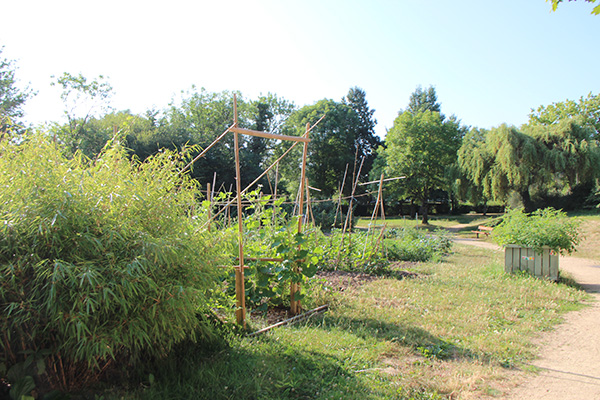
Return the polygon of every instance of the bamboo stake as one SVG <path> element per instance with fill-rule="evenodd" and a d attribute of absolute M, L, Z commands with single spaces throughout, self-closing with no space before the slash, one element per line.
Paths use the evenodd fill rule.
<path fill-rule="evenodd" d="M 235 164 L 236 162 L 236 182 L 238 221 L 238 234 L 239 256 L 239 268 L 236 268 L 235 274 L 236 280 L 236 303 L 237 307 L 236 314 L 236 322 L 246 328 L 245 286 L 244 281 L 244 263 L 243 240 L 243 226 L 241 196 L 242 196 L 241 189 L 240 156 L 239 158 L 239 134 L 234 131 Z M 234 123 L 233 127 L 237 127 L 237 98 L 234 93 Z"/>
<path fill-rule="evenodd" d="M 323 305 L 300 315 L 295 316 L 259 330 L 246 336 L 251 337 L 256 336 L 277 327 L 285 325 L 299 321 L 307 318 L 313 315 L 324 312 L 328 310 L 328 305 Z"/>
<path fill-rule="evenodd" d="M 283 135 L 275 134 L 257 131 L 242 128 L 238 128 L 237 126 L 232 128 L 231 127 L 231 131 L 236 133 L 243 134 L 265 138 L 270 139 L 275 139 L 291 141 L 306 142 L 311 141 L 306 137 Z"/>
<path fill-rule="evenodd" d="M 260 175 L 241 192 L 242 194 L 243 195 L 269 171 L 285 156 L 300 142 L 295 142 L 276 161 Z M 228 206 L 232 204 L 232 203 L 237 200 L 234 198 L 224 205 L 222 209 L 213 216 L 213 218 L 215 218 L 221 214 L 224 210 L 224 208 Z M 207 225 L 205 224 L 201 227 L 203 228 Z"/>
<path fill-rule="evenodd" d="M 237 123 L 237 120 L 235 123 L 228 128 L 197 156 L 180 171 L 179 174 L 181 174 L 184 172 L 193 165 L 193 163 L 206 154 L 206 152 L 219 142 Z M 236 107 L 236 105 L 233 106 Z"/>
<path fill-rule="evenodd" d="M 276 215 L 275 209 L 276 207 L 275 205 L 277 196 L 278 182 L 278 171 L 279 163 L 277 163 L 275 173 L 275 179 L 273 197 L 273 207 L 272 222 L 274 225 L 275 221 Z"/>
<path fill-rule="evenodd" d="M 298 209 L 301 214 L 303 210 L 304 192 L 303 194 L 306 175 L 306 165 L 308 145 L 308 141 L 304 141 L 302 161 L 301 172 L 299 205 Z M 300 289 L 299 283 L 291 282 L 290 299 L 291 303 L 290 312 L 294 315 L 298 314 L 300 310 L 300 301 L 295 299 L 296 294 Z M 298 233 L 301 234 L 302 232 L 302 222 L 304 216 L 300 215 L 298 221 Z M 306 127 L 306 131 L 304 135 L 305 138 L 308 139 L 310 124 L 307 123 Z M 297 263 L 294 267 L 294 272 L 299 272 Z"/>
<path fill-rule="evenodd" d="M 364 162 L 364 158 L 363 156 L 357 175 L 353 175 L 355 178 L 353 183 L 352 190 L 350 198 L 349 207 L 343 227 L 340 245 L 336 259 L 335 269 L 337 270 L 337 266 L 339 263 L 339 258 L 344 244 L 346 231 L 349 224 L 351 225 L 352 211 L 353 203 L 355 192 L 362 168 Z M 351 235 L 349 240 L 351 244 Z"/>
<path fill-rule="evenodd" d="M 209 183 L 207 183 L 207 200 L 209 201 L 208 214 L 208 231 L 211 232 L 212 208 L 212 201 L 211 184 Z"/>
<path fill-rule="evenodd" d="M 338 211 L 340 211 L 340 219 L 341 217 L 341 204 L 343 193 L 343 189 L 345 185 L 346 175 L 347 177 L 348 168 L 349 164 L 347 162 L 344 175 L 343 180 L 341 184 L 340 189 L 338 203 L 336 210 L 336 214 L 335 214 L 333 227 L 335 227 L 335 225 L 337 221 Z"/>
<path fill-rule="evenodd" d="M 378 194 L 376 204 L 373 211 L 369 225 L 368 232 L 371 230 L 371 226 L 373 222 L 374 218 L 376 218 L 377 214 L 377 212 L 382 201 L 382 187 L 384 179 L 384 174 L 382 173 L 380 178 Z M 383 212 L 383 206 L 382 208 L 382 214 Z"/>

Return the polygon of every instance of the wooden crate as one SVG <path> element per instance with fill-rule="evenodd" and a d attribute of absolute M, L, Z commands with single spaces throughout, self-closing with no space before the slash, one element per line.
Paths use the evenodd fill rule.
<path fill-rule="evenodd" d="M 543 248 L 541 253 L 537 253 L 531 248 L 523 247 L 515 245 L 507 245 L 505 248 L 505 271 L 508 273 L 514 273 L 518 271 L 525 271 L 535 276 L 549 279 L 554 281 L 558 280 L 559 273 L 558 264 L 558 255 L 548 248 Z"/>

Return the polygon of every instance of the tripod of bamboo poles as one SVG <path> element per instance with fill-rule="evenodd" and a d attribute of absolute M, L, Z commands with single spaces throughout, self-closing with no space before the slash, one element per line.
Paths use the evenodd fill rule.
<path fill-rule="evenodd" d="M 383 184 L 384 182 L 396 180 L 405 178 L 404 176 L 384 179 L 384 174 L 382 173 L 379 180 L 362 183 L 359 185 L 366 185 L 371 184 L 378 183 L 378 193 L 376 203 L 374 207 L 372 215 L 368 226 L 367 235 L 367 240 L 365 240 L 365 247 L 363 250 L 363 257 L 366 250 L 367 243 L 369 239 L 369 235 L 372 228 L 374 228 L 373 222 L 378 220 L 378 211 L 380 210 L 381 219 L 382 221 L 381 230 L 378 236 L 374 251 L 375 253 L 379 248 L 380 244 L 388 224 L 385 221 L 385 215 L 383 199 Z M 370 261 L 370 256 L 369 259 L 367 262 Z"/>
<path fill-rule="evenodd" d="M 306 162 L 310 131 L 316 127 L 326 115 L 323 115 L 314 125 L 307 124 L 304 136 L 293 136 L 281 135 L 258 131 L 238 127 L 237 97 L 234 93 L 233 105 L 234 111 L 234 123 L 229 127 L 197 156 L 181 170 L 180 174 L 191 168 L 195 161 L 202 157 L 228 133 L 233 131 L 234 137 L 234 142 L 236 178 L 236 197 L 229 201 L 203 225 L 202 229 L 210 226 L 210 222 L 227 210 L 232 203 L 237 202 L 238 226 L 238 265 L 235 265 L 236 309 L 236 320 L 239 325 L 246 326 L 246 316 L 244 271 L 247 267 L 244 261 L 243 222 L 242 196 L 285 157 L 298 143 L 303 143 L 303 153 L 301 171 L 299 210 L 303 210 L 306 170 Z M 287 150 L 252 182 L 242 190 L 241 184 L 239 134 L 294 142 Z M 297 314 L 300 310 L 300 301 L 294 298 L 299 289 L 299 285 L 292 282 L 290 291 L 291 301 L 291 314 Z M 270 261 L 284 261 L 280 259 L 266 258 L 260 258 L 257 260 Z M 298 223 L 298 233 L 302 233 L 302 215 Z M 295 272 L 299 269 L 299 265 L 295 265 Z"/>

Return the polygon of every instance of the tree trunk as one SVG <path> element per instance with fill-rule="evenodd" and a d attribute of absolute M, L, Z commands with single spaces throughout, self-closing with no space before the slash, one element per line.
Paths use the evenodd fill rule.
<path fill-rule="evenodd" d="M 520 193 L 522 200 L 524 208 L 525 213 L 530 213 L 534 211 L 534 205 L 531 199 L 531 198 L 528 187 L 522 191 Z"/>
<path fill-rule="evenodd" d="M 425 190 L 424 193 L 421 203 L 420 210 L 420 212 L 422 216 L 422 224 L 428 225 L 428 190 Z"/>

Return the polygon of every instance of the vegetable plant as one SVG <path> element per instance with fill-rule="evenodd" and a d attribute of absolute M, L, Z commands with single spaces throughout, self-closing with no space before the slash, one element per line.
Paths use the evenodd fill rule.
<path fill-rule="evenodd" d="M 580 240 L 578 228 L 580 221 L 567 217 L 565 212 L 551 208 L 546 208 L 534 212 L 528 215 L 521 209 L 512 209 L 502 218 L 502 222 L 494 228 L 492 236 L 499 245 L 515 244 L 525 247 L 529 247 L 539 252 L 544 247 L 548 247 L 560 255 L 569 254 L 575 251 Z"/>

